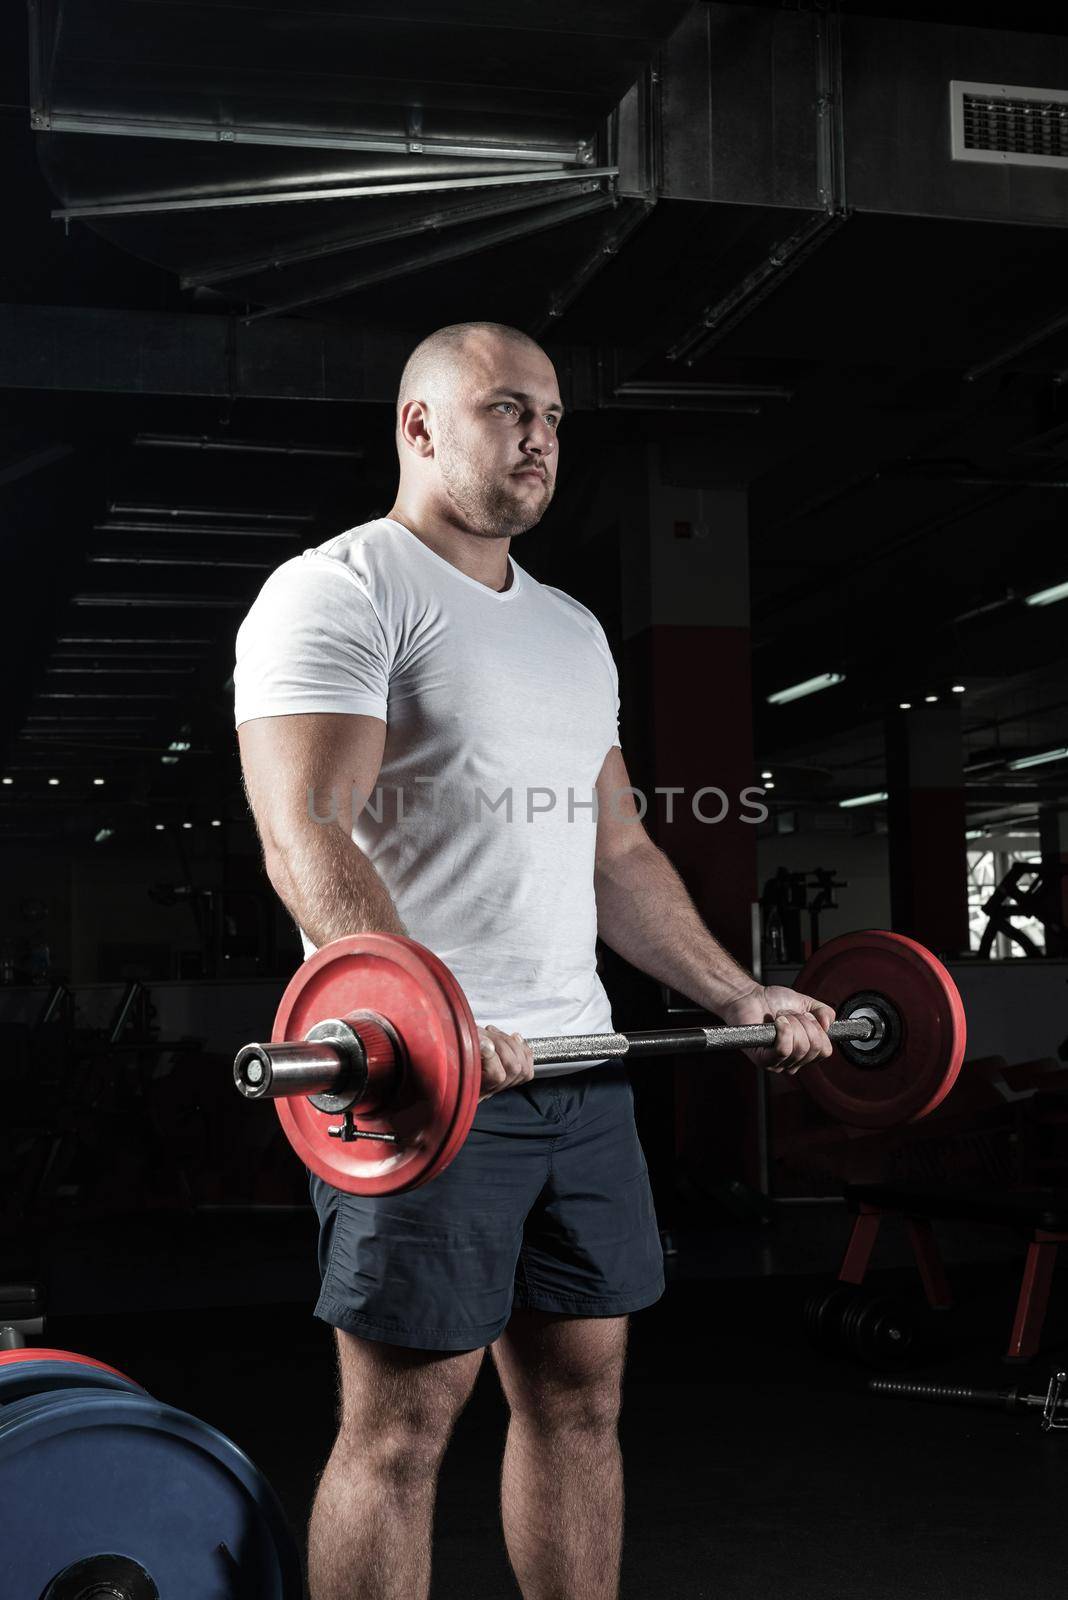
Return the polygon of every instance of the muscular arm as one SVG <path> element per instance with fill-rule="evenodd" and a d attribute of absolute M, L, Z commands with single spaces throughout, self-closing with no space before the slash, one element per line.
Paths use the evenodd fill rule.
<path fill-rule="evenodd" d="M 343 935 L 359 931 L 405 932 L 391 897 L 374 867 L 351 838 L 351 824 L 376 786 L 385 741 L 386 723 L 369 715 L 316 713 L 253 719 L 242 724 L 238 731 L 245 785 L 263 848 L 265 866 L 270 882 L 295 920 L 317 947 Z"/>
<path fill-rule="evenodd" d="M 647 836 L 636 809 L 621 751 L 615 746 L 607 755 L 597 782 L 598 812 L 595 884 L 599 934 L 609 946 L 635 966 L 676 989 L 729 1023 L 775 1021 L 777 1036 L 775 1047 L 744 1052 L 760 1067 L 793 1073 L 809 1062 L 829 1055 L 832 1047 L 826 1032 L 835 1012 L 819 1001 L 785 987 L 763 987 L 728 954 L 705 926 L 673 865 Z"/>
<path fill-rule="evenodd" d="M 245 785 L 261 840 L 267 876 L 288 910 L 317 948 L 349 933 L 369 931 L 406 934 L 389 892 L 369 860 L 351 838 L 352 822 L 376 788 L 387 728 L 379 718 L 358 714 L 312 713 L 252 719 L 239 727 L 239 742 Z M 533 1077 L 533 1055 L 527 1042 L 492 1025 L 479 1029 L 482 1074 L 481 1099 Z"/>
<path fill-rule="evenodd" d="M 720 1014 L 728 1002 L 755 989 L 755 980 L 723 948 L 702 921 L 676 869 L 645 832 L 629 789 L 630 781 L 620 748 L 614 747 L 606 756 L 597 784 L 598 810 L 595 886 L 599 934 L 606 944 L 635 966 L 682 993 L 709 1011 Z"/>

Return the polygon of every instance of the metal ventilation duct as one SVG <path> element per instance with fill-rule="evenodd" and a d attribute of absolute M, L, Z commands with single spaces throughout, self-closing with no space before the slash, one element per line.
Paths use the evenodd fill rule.
<path fill-rule="evenodd" d="M 673 34 L 664 51 L 661 77 L 663 166 L 660 197 L 789 211 L 847 211 L 1068 226 L 1068 191 L 1063 178 L 1068 140 L 1068 41 L 1061 37 L 847 14 L 712 2 L 694 7 Z M 1009 84 L 1050 85 L 1031 90 Z"/>
<path fill-rule="evenodd" d="M 951 105 L 952 154 L 954 160 L 982 161 L 1030 166 L 1068 167 L 1068 92 L 967 82 L 950 83 Z"/>
<path fill-rule="evenodd" d="M 572 244 L 576 268 L 632 215 L 638 221 L 655 198 L 648 183 L 644 205 L 623 201 L 620 215 L 603 220 L 598 214 L 617 209 L 614 112 L 688 8 L 689 0 L 554 0 L 516 11 L 493 0 L 390 0 L 251 1 L 239 5 L 191 0 L 31 0 L 31 118 L 45 175 L 60 201 L 55 217 L 86 222 L 124 248 L 179 273 L 184 286 L 205 289 L 271 313 L 351 298 L 370 286 L 552 229 Z"/>

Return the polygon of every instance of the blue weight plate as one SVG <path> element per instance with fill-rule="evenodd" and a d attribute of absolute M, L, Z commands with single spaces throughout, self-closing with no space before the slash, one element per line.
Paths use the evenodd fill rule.
<path fill-rule="evenodd" d="M 144 1393 L 140 1385 L 116 1372 L 103 1368 L 52 1359 L 38 1361 L 29 1357 L 15 1365 L 0 1366 L 0 1405 L 6 1405 L 30 1396 L 60 1389 L 83 1388 L 99 1388 L 134 1393 Z"/>
<path fill-rule="evenodd" d="M 271 1486 L 239 1448 L 210 1425 L 142 1394 L 86 1387 L 53 1391 L 16 1401 L 0 1410 L 0 1529 L 6 1592 L 23 1600 L 36 1600 L 66 1568 L 103 1552 L 124 1557 L 144 1569 L 162 1596 L 193 1600 L 216 1600 L 220 1596 L 255 1596 L 255 1600 L 298 1600 L 303 1593 L 298 1553 Z"/>

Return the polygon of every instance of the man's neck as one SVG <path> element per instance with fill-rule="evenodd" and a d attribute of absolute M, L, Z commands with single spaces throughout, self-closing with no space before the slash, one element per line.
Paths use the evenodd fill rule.
<path fill-rule="evenodd" d="M 438 523 L 429 525 L 398 501 L 387 514 L 389 519 L 398 522 L 436 554 L 467 576 L 497 592 L 503 592 L 512 586 L 513 574 L 509 558 L 510 538 L 486 539 L 460 529 Z"/>

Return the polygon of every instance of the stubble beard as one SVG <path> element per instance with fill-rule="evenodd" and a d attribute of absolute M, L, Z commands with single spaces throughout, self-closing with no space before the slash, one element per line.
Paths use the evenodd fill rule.
<path fill-rule="evenodd" d="M 445 492 L 469 532 L 478 537 L 493 539 L 517 537 L 536 525 L 541 520 L 552 498 L 553 486 L 547 475 L 538 496 L 531 495 L 517 479 L 513 487 L 504 476 L 494 478 L 457 453 L 446 450 L 438 458 L 439 472 Z"/>

